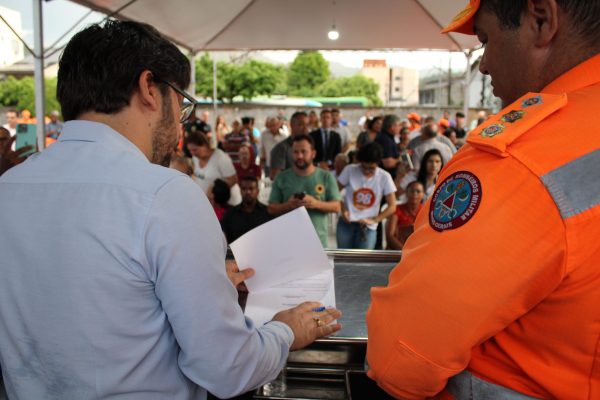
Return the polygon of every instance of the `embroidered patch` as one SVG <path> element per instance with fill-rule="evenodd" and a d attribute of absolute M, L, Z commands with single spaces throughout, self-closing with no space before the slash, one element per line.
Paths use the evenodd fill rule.
<path fill-rule="evenodd" d="M 320 184 L 317 184 L 315 188 L 316 193 L 318 194 L 322 194 L 325 190 L 325 189 L 324 185 Z"/>
<path fill-rule="evenodd" d="M 501 122 L 508 123 L 513 123 L 521 119 L 522 119 L 526 112 L 522 111 L 513 110 L 508 113 L 504 114 L 501 119 Z"/>
<path fill-rule="evenodd" d="M 358 210 L 362 210 L 367 209 L 371 207 L 375 204 L 376 198 L 375 194 L 372 189 L 368 188 L 361 188 L 353 192 L 353 204 Z"/>
<path fill-rule="evenodd" d="M 480 180 L 473 174 L 466 171 L 460 171 L 454 173 L 445 179 L 436 189 L 434 193 L 430 204 L 429 219 L 430 224 L 433 229 L 439 232 L 458 228 L 467 223 L 473 216 L 476 212 L 481 202 L 482 194 L 482 190 Z"/>
<path fill-rule="evenodd" d="M 523 109 L 533 106 L 538 105 L 543 103 L 542 96 L 537 96 L 529 98 L 523 100 L 521 105 Z"/>
<path fill-rule="evenodd" d="M 480 136 L 488 138 L 492 138 L 500 134 L 504 131 L 505 127 L 504 125 L 500 124 L 494 124 L 484 129 L 480 132 Z"/>

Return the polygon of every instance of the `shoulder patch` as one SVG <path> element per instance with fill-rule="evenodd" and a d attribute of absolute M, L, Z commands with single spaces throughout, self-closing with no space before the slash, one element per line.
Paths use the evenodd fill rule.
<path fill-rule="evenodd" d="M 478 209 L 482 198 L 482 189 L 480 181 L 473 173 L 466 171 L 458 171 L 447 177 L 441 184 L 437 186 L 430 203 L 429 218 L 430 226 L 436 231 L 441 232 L 458 228 L 467 223 L 474 215 Z"/>
<path fill-rule="evenodd" d="M 528 93 L 509 106 L 505 108 L 482 124 L 471 132 L 468 137 L 467 142 L 478 148 L 503 157 L 508 157 L 506 149 L 513 141 L 552 114 L 563 107 L 567 104 L 567 97 L 565 93 L 560 95 Z"/>

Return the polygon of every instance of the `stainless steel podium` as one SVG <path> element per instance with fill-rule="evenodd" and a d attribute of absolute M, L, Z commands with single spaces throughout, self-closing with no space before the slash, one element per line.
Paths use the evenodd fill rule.
<path fill-rule="evenodd" d="M 334 336 L 318 340 L 307 348 L 289 354 L 284 374 L 286 379 L 280 378 L 276 381 L 259 388 L 254 395 L 254 399 L 283 399 L 298 400 L 321 399 L 360 399 L 371 398 L 384 399 L 385 394 L 364 393 L 378 388 L 364 376 L 367 339 L 367 332 L 365 317 L 370 301 L 370 288 L 377 286 L 385 286 L 390 272 L 400 259 L 400 251 L 369 251 L 349 250 L 347 251 L 327 251 L 328 255 L 334 259 L 335 267 L 334 271 L 337 308 L 344 312 L 340 321 L 344 328 Z M 359 395 L 356 394 L 357 387 L 363 392 Z"/>

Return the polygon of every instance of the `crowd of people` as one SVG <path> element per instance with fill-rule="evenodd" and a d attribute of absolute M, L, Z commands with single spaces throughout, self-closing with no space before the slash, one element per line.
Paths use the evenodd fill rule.
<path fill-rule="evenodd" d="M 190 176 L 202 189 L 210 200 L 229 243 L 248 231 L 270 219 L 301 206 L 305 206 L 323 246 L 344 249 L 401 249 L 408 236 L 421 205 L 431 196 L 441 169 L 464 143 L 467 131 L 465 115 L 459 111 L 452 119 L 447 111 L 438 119 L 412 112 L 403 119 L 394 114 L 366 116 L 359 121 L 361 133 L 353 136 L 339 109 L 297 111 L 288 118 L 283 112 L 266 118 L 262 132 L 256 128 L 254 118 L 245 116 L 228 122 L 223 115 L 217 115 L 213 126 L 207 110 L 193 116 L 182 125 L 181 138 L 170 166 Z M 262 189 L 264 204 L 258 200 Z"/>
<path fill-rule="evenodd" d="M 255 127 L 255 118 L 247 116 L 228 122 L 223 115 L 217 115 L 212 126 L 209 111 L 195 112 L 181 127 L 180 139 L 169 166 L 186 174 L 204 191 L 214 208 L 229 243 L 248 231 L 276 216 L 301 206 L 306 207 L 323 246 L 344 249 L 381 249 L 400 250 L 410 233 L 420 206 L 431 196 L 441 169 L 464 143 L 467 131 L 464 113 L 457 112 L 453 119 L 446 110 L 438 119 L 412 112 L 403 119 L 394 114 L 367 116 L 360 119 L 360 134 L 353 136 L 340 110 L 336 108 L 295 112 L 288 120 L 282 111 L 265 119 L 263 131 Z M 25 160 L 26 149 L 13 149 L 17 123 L 36 123 L 27 110 L 20 112 L 10 109 L 5 116 L 7 123 L 0 129 L 0 173 Z M 60 136 L 62 125 L 59 112 L 53 110 L 46 119 L 46 144 L 50 145 Z M 486 115 L 482 111 L 471 128 L 485 121 Z M 263 202 L 259 201 L 260 190 L 265 190 Z M 415 191 L 422 191 L 422 195 L 416 196 Z"/>
<path fill-rule="evenodd" d="M 181 126 L 180 139 L 169 166 L 189 176 L 207 194 L 229 243 L 248 231 L 276 216 L 301 206 L 306 207 L 323 246 L 344 249 L 381 249 L 400 250 L 410 233 L 420 206 L 431 196 L 441 169 L 464 143 L 467 131 L 465 115 L 458 111 L 452 119 L 446 110 L 438 119 L 412 112 L 402 119 L 396 114 L 365 116 L 359 121 L 361 133 L 353 136 L 340 110 L 336 108 L 295 112 L 288 120 L 283 111 L 265 119 L 263 131 L 255 127 L 255 118 L 247 116 L 228 122 L 223 115 L 217 115 L 212 126 L 209 111 L 194 112 Z M 23 154 L 27 149 L 13 149 L 17 123 L 36 123 L 27 110 L 21 112 L 11 109 L 5 115 L 6 123 L 0 130 L 0 173 L 25 160 Z M 60 135 L 62 127 L 59 111 L 52 111 L 46 119 L 46 144 L 51 145 Z M 486 116 L 482 111 L 471 128 L 485 121 Z M 265 190 L 263 202 L 259 201 L 260 190 Z M 414 191 L 422 191 L 422 196 L 415 196 Z"/>

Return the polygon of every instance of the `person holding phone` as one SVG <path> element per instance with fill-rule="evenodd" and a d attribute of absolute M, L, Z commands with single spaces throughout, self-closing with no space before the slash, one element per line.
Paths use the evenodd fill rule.
<path fill-rule="evenodd" d="M 9 130 L 3 127 L 0 127 L 0 176 L 2 174 L 11 168 L 25 161 L 27 157 L 25 154 L 33 150 L 33 146 L 25 146 L 13 151 L 11 148 L 17 136 L 11 136 Z"/>
<path fill-rule="evenodd" d="M 269 199 L 268 212 L 276 217 L 299 207 L 306 207 L 310 218 L 323 246 L 328 247 L 327 213 L 338 213 L 340 209 L 340 196 L 337 183 L 331 173 L 313 164 L 316 154 L 313 138 L 309 135 L 303 133 L 292 136 L 292 148 L 294 160 L 293 167 L 278 173 L 273 183 Z"/>

